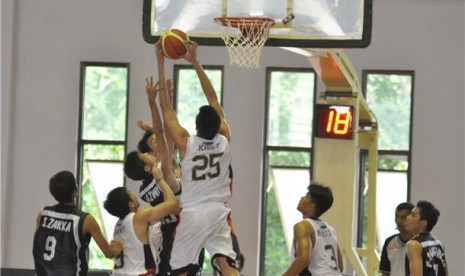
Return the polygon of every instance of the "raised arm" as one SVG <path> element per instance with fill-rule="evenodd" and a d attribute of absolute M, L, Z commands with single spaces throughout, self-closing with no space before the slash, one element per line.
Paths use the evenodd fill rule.
<path fill-rule="evenodd" d="M 160 94 L 160 104 L 163 114 L 163 120 L 164 128 L 168 136 L 172 138 L 175 145 L 179 151 L 181 160 L 183 159 L 186 150 L 189 133 L 181 126 L 179 122 L 175 111 L 169 101 L 169 96 L 165 86 L 164 63 L 164 58 L 163 53 L 161 47 L 160 41 L 155 44 L 156 53 L 157 57 L 157 61 L 159 80 L 159 87 L 162 92 Z"/>
<path fill-rule="evenodd" d="M 153 83 L 153 78 L 151 77 L 146 79 L 146 91 L 151 111 L 152 117 L 153 132 L 156 137 L 156 144 L 158 151 L 158 156 L 161 163 L 161 167 L 164 179 L 174 193 L 180 191 L 180 186 L 171 168 L 171 163 L 170 156 L 163 131 L 162 124 L 160 117 L 158 108 L 155 100 L 158 92 L 159 92 L 159 81 L 155 86 Z"/>
<path fill-rule="evenodd" d="M 311 241 L 309 233 L 311 226 L 308 222 L 304 221 L 294 224 L 294 238 L 297 242 L 297 246 L 296 253 L 297 255 L 292 263 L 288 269 L 282 276 L 295 276 L 300 274 L 304 268 L 305 269 L 308 265 L 311 257 L 310 254 L 310 250 L 312 246 L 312 241 Z"/>
<path fill-rule="evenodd" d="M 193 41 L 188 41 L 189 45 L 187 54 L 184 57 L 185 60 L 191 63 L 197 74 L 203 91 L 205 95 L 210 106 L 211 106 L 216 110 L 219 115 L 221 119 L 221 123 L 219 133 L 223 135 L 230 141 L 231 137 L 230 129 L 228 124 L 226 121 L 224 111 L 222 107 L 219 102 L 216 92 L 212 85 L 210 80 L 206 74 L 197 56 L 197 50 L 198 44 Z"/>

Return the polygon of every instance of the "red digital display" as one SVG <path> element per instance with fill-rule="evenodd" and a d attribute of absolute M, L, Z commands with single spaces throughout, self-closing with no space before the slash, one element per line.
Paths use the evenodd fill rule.
<path fill-rule="evenodd" d="M 353 139 L 353 106 L 335 105 L 317 105 L 316 116 L 316 137 L 327 138 L 349 139 Z"/>

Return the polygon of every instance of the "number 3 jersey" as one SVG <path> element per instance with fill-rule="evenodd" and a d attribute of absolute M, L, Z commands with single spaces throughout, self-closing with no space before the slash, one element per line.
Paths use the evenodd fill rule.
<path fill-rule="evenodd" d="M 88 268 L 87 259 L 87 255 L 88 245 L 90 241 L 90 234 L 82 236 L 82 232 L 83 222 L 88 213 L 83 212 L 74 206 L 59 204 L 51 207 L 45 207 L 42 211 L 39 226 L 35 232 L 33 246 L 33 252 L 36 275 L 87 275 Z"/>
<path fill-rule="evenodd" d="M 182 173 L 182 192 L 180 198 L 180 204 L 181 208 L 188 207 L 202 203 L 211 202 L 225 203 L 230 199 L 231 193 L 231 180 L 229 176 L 229 168 L 232 158 L 229 143 L 225 136 L 218 134 L 211 140 L 204 139 L 197 136 L 189 136 L 185 155 L 180 164 Z"/>
<path fill-rule="evenodd" d="M 337 276 L 343 276 L 339 269 L 337 254 L 338 250 L 338 242 L 335 230 L 327 223 L 321 220 L 307 218 L 304 220 L 308 221 L 312 225 L 315 232 L 315 243 L 311 249 L 311 259 L 307 268 L 302 271 L 299 275 L 314 275 Z M 291 258 L 291 263 L 295 258 L 298 250 L 296 241 L 294 240 L 293 242 Z"/>

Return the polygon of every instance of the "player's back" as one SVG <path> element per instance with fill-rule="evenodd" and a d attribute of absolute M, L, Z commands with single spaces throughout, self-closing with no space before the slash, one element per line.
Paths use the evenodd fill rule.
<path fill-rule="evenodd" d="M 442 243 L 429 233 L 422 233 L 413 237 L 412 240 L 416 240 L 420 243 L 422 247 L 422 251 L 423 267 L 422 272 L 424 276 L 443 276 L 447 275 L 446 271 L 447 267 L 445 253 Z M 406 265 L 406 274 L 407 276 L 410 272 L 409 262 L 407 260 Z"/>
<path fill-rule="evenodd" d="M 204 139 L 197 136 L 190 136 L 188 142 L 184 159 L 180 162 L 182 173 L 182 192 L 180 198 L 180 206 L 183 208 L 203 203 L 211 202 L 226 203 L 229 199 L 231 195 L 231 180 L 229 176 L 229 169 L 232 159 L 228 140 L 222 135 L 218 134 L 211 140 Z"/>
<path fill-rule="evenodd" d="M 40 224 L 34 235 L 33 253 L 36 271 L 37 275 L 87 275 L 88 268 L 86 256 L 90 239 L 90 235 L 82 236 L 82 227 L 84 219 L 88 214 L 73 206 L 59 204 L 54 206 L 44 208 L 41 215 Z"/>
<path fill-rule="evenodd" d="M 115 257 L 115 265 L 113 271 L 113 275 L 117 276 L 124 275 L 136 275 L 146 273 L 145 263 L 144 246 L 137 237 L 135 233 L 133 225 L 133 221 L 134 213 L 130 212 L 124 219 L 119 219 L 115 227 L 113 238 L 115 240 L 121 241 L 123 245 L 123 250 L 119 256 Z"/>

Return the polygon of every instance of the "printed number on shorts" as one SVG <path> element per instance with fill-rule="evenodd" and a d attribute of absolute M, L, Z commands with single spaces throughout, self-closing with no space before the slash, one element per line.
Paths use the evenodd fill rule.
<path fill-rule="evenodd" d="M 55 249 L 57 242 L 55 237 L 53 236 L 48 236 L 45 243 L 45 249 L 47 252 L 43 254 L 43 256 L 44 260 L 49 261 L 53 259 L 55 254 Z"/>
<path fill-rule="evenodd" d="M 214 178 L 219 176 L 221 171 L 220 169 L 220 165 L 218 161 L 223 154 L 224 153 L 216 153 L 214 154 L 204 155 L 200 155 L 194 156 L 192 160 L 196 163 L 192 170 L 192 177 L 193 181 L 204 180 L 207 178 Z"/>
<path fill-rule="evenodd" d="M 120 269 L 124 267 L 124 250 L 122 250 L 121 253 L 114 258 L 114 269 Z"/>
<path fill-rule="evenodd" d="M 332 245 L 325 245 L 325 249 L 326 253 L 330 256 L 330 265 L 331 269 L 336 270 L 338 270 L 338 266 L 337 262 L 336 255 L 335 251 Z"/>

